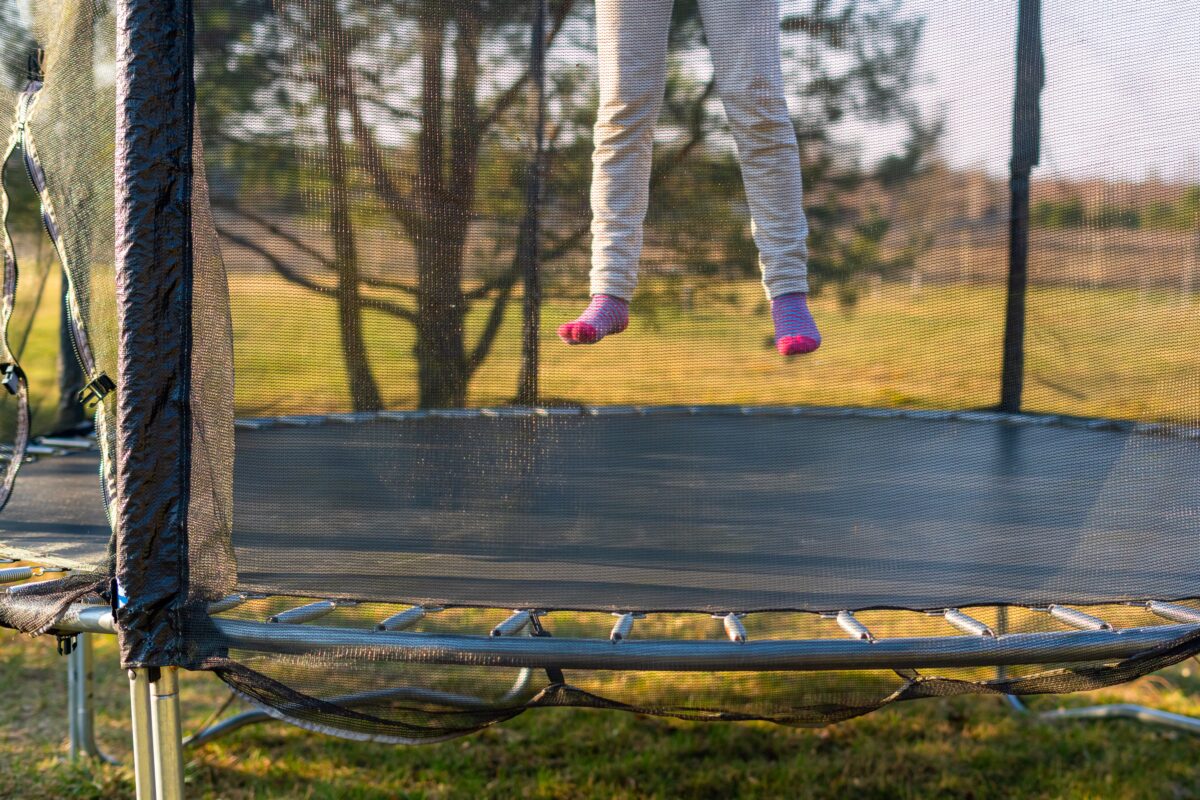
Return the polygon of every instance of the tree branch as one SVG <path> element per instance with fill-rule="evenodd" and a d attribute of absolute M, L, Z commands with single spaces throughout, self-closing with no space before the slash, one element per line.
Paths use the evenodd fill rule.
<path fill-rule="evenodd" d="M 486 359 L 489 354 L 503 322 L 505 312 L 516 281 L 517 267 L 514 263 L 507 284 L 500 287 L 500 291 L 493 303 L 486 323 L 467 361 L 467 369 L 468 375 L 473 375 Z"/>
<path fill-rule="evenodd" d="M 266 261 L 274 271 L 289 282 L 318 294 L 335 297 L 339 294 L 336 286 L 327 286 L 312 279 L 284 263 L 282 260 L 255 241 L 223 229 L 217 228 L 220 236 L 235 244 L 258 255 Z M 413 323 L 417 321 L 417 315 L 413 312 L 389 301 L 373 298 L 360 298 L 360 305 L 365 308 L 376 310 Z"/>

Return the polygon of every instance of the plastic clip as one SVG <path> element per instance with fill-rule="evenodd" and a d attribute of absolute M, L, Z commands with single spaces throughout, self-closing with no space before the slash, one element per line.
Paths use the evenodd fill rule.
<path fill-rule="evenodd" d="M 25 382 L 25 374 L 19 366 L 13 363 L 8 363 L 4 364 L 0 364 L 0 381 L 7 392 L 11 395 L 17 395 L 21 384 Z"/>
<path fill-rule="evenodd" d="M 29 52 L 27 59 L 27 80 L 41 82 L 44 78 L 44 70 L 46 54 L 45 50 L 40 47 Z"/>
<path fill-rule="evenodd" d="M 116 389 L 116 384 L 107 374 L 101 373 L 91 381 L 78 393 L 78 399 L 85 409 L 91 410 Z"/>
<path fill-rule="evenodd" d="M 76 634 L 71 634 L 67 635 L 57 635 L 57 651 L 60 656 L 69 656 L 75 649 L 77 645 Z"/>

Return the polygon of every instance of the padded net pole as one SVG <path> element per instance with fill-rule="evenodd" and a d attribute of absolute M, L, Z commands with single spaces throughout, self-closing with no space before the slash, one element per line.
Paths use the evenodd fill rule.
<path fill-rule="evenodd" d="M 168 666 L 177 650 L 179 613 L 187 593 L 187 538 L 191 455 L 192 257 L 191 222 L 193 99 L 192 72 L 192 9 L 189 0 L 122 0 L 117 11 L 116 148 L 115 152 L 116 280 L 118 321 L 116 555 L 119 633 L 125 667 Z"/>
<path fill-rule="evenodd" d="M 1045 81 L 1041 20 L 1041 0 L 1021 0 L 1019 7 L 1016 78 L 1013 120 L 1010 184 L 1010 220 L 1009 261 L 1001 385 L 1000 411 L 1018 413 L 1022 405 L 1025 354 L 1024 349 L 1028 276 L 1030 199 L 1030 177 L 1032 169 L 1040 161 L 1041 119 L 1040 100 Z"/>

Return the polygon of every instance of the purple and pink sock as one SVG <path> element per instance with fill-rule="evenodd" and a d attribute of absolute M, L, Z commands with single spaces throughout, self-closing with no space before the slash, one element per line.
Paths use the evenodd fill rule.
<path fill-rule="evenodd" d="M 803 293 L 792 293 L 775 297 L 770 304 L 775 328 L 776 349 L 784 356 L 788 356 L 811 353 L 821 346 L 821 335 L 807 304 L 807 295 Z"/>
<path fill-rule="evenodd" d="M 787 356 L 810 353 L 818 349 L 821 343 L 821 336 L 807 304 L 807 295 L 802 293 L 780 295 L 772 300 L 771 307 L 775 329 L 776 347 L 781 354 Z M 609 295 L 597 294 L 579 318 L 559 326 L 558 333 L 561 339 L 568 344 L 594 344 L 606 336 L 620 333 L 628 327 L 629 307 L 625 300 Z"/>
<path fill-rule="evenodd" d="M 628 327 L 629 315 L 628 303 L 623 299 L 607 295 L 597 294 L 580 317 L 574 321 L 563 324 L 557 329 L 561 339 L 568 344 L 594 344 L 606 336 L 623 332 Z"/>

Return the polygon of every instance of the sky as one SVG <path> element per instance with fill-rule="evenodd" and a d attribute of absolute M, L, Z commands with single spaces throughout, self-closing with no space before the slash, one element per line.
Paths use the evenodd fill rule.
<path fill-rule="evenodd" d="M 1200 0 L 1044 0 L 1044 32 L 1047 67 L 1042 174 L 1118 177 L 1137 181 L 1154 176 L 1173 181 L 1200 182 Z M 1006 168 L 996 157 L 1009 151 L 1017 0 L 903 0 L 906 8 L 928 19 L 919 69 L 927 79 L 919 93 L 930 108 L 944 104 L 948 114 L 947 154 L 958 166 L 982 166 L 993 172 Z"/>
<path fill-rule="evenodd" d="M 1168 181 L 1200 183 L 1200 0 L 1042 0 L 1048 84 L 1044 96 L 1043 160 L 1039 175 L 1141 180 L 1155 176 Z M 1017 0 L 899 0 L 906 11 L 927 20 L 918 69 L 923 81 L 916 95 L 928 110 L 944 109 L 948 125 L 945 154 L 956 167 L 978 167 L 997 174 L 1006 173 L 1010 136 Z M 868 160 L 895 150 L 900 132 L 864 134 L 863 156 Z M 785 14 L 810 9 L 813 0 L 780 0 Z M 18 7 L 27 12 L 33 0 L 17 0 Z"/>

